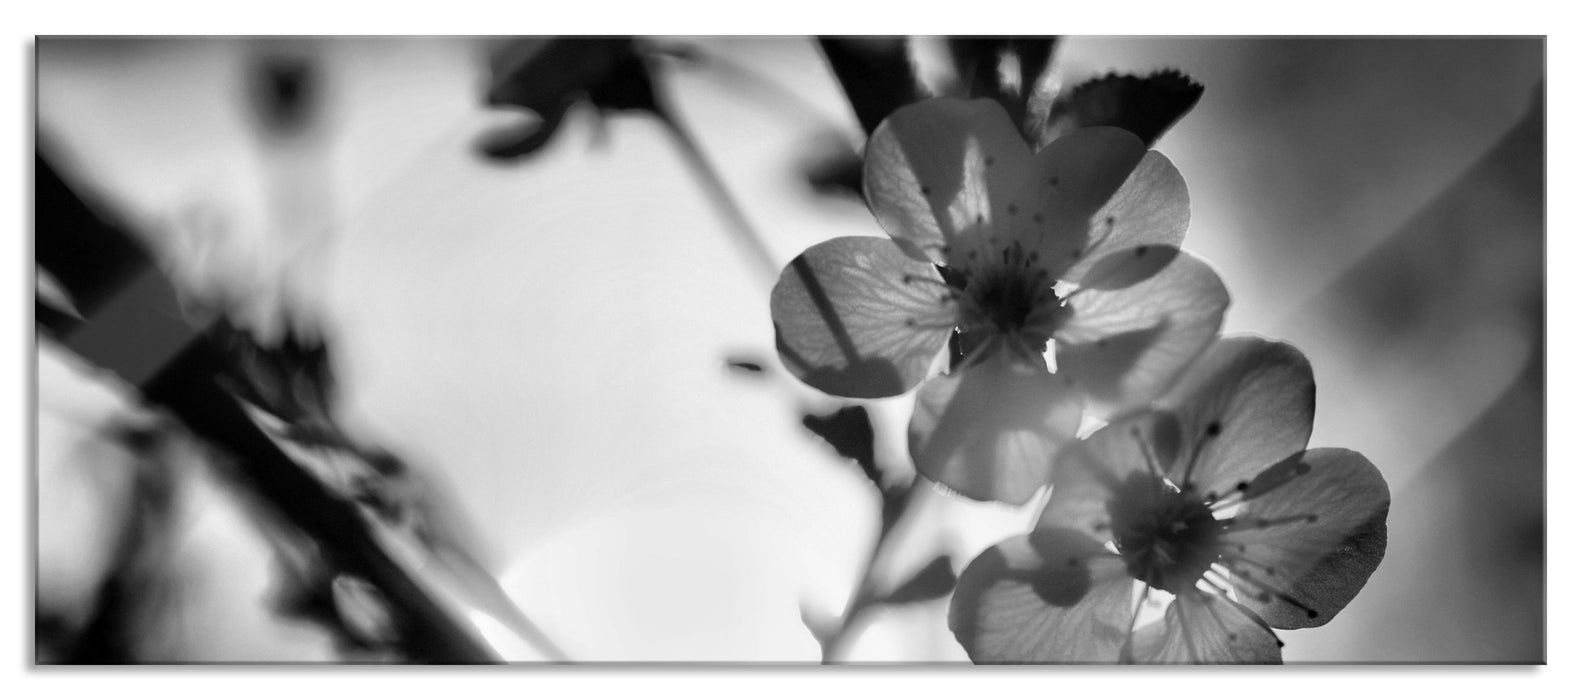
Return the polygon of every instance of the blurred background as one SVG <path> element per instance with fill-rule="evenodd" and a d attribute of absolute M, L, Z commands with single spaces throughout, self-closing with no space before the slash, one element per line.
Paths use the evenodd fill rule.
<path fill-rule="evenodd" d="M 756 37 L 651 39 L 668 56 L 652 82 L 666 120 L 640 108 L 628 86 L 585 88 L 577 74 L 548 75 L 592 96 L 539 115 L 484 104 L 514 45 L 481 39 L 38 39 L 38 150 L 73 190 L 138 234 L 193 307 L 207 303 L 265 345 L 303 337 L 327 345 L 337 396 L 327 420 L 356 443 L 400 456 L 402 500 L 429 552 L 455 547 L 503 593 L 566 658 L 582 661 L 818 661 L 822 649 L 803 622 L 838 616 L 862 573 L 879 524 L 879 494 L 861 470 L 803 422 L 844 405 L 798 384 L 777 365 L 767 304 L 774 274 L 808 245 L 837 236 L 881 233 L 860 200 L 812 187 L 808 178 L 861 146 L 860 125 L 813 39 Z M 1350 447 L 1370 457 L 1391 484 L 1390 544 L 1382 565 L 1354 602 L 1326 627 L 1283 634 L 1287 662 L 1542 662 L 1544 650 L 1544 41 L 1540 39 L 1312 39 L 1071 37 L 1058 46 L 1057 80 L 1068 86 L 1102 73 L 1178 68 L 1206 86 L 1201 102 L 1155 145 L 1181 169 L 1193 197 L 1193 223 L 1184 246 L 1216 267 L 1233 295 L 1225 329 L 1290 340 L 1310 356 L 1320 389 L 1312 445 Z M 287 526 L 228 476 L 223 457 L 189 440 L 169 439 L 129 387 L 46 337 L 38 347 L 36 652 L 39 661 L 380 661 L 381 607 L 355 579 L 313 586 Z M 957 571 L 984 547 L 1026 527 L 1031 511 L 968 503 L 925 490 L 908 539 L 884 563 L 901 572 L 943 552 Z M 853 661 L 966 661 L 944 623 L 945 598 L 876 610 L 842 655 Z M 886 483 L 905 480 L 909 395 L 865 404 L 872 421 L 876 465 Z M 545 659 L 545 650 L 479 622 L 480 633 L 511 659 Z M 939 42 L 922 38 L 910 48 L 925 83 L 939 75 Z M 327 630 L 300 592 L 323 589 L 343 629 Z M 66 297 L 41 273 L 39 298 Z"/>

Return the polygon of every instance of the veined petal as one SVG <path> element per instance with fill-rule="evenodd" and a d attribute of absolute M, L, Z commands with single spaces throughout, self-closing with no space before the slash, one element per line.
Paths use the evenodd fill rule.
<path fill-rule="evenodd" d="M 1089 284 L 1068 297 L 1069 316 L 1054 333 L 1057 371 L 1073 377 L 1088 394 L 1089 409 L 1102 416 L 1114 414 L 1157 398 L 1213 340 L 1220 328 L 1230 296 L 1215 272 L 1201 261 L 1177 249 L 1160 246 L 1145 246 L 1109 255 L 1096 269 L 1104 276 L 1092 275 Z"/>
<path fill-rule="evenodd" d="M 1304 449 L 1311 432 L 1315 400 L 1315 386 L 1310 364 L 1300 351 L 1290 345 L 1249 336 L 1220 339 L 1207 349 L 1161 401 L 1161 405 L 1180 416 L 1188 456 L 1175 478 L 1184 486 L 1195 485 L 1199 492 L 1223 494 L 1268 466 Z"/>
<path fill-rule="evenodd" d="M 1135 660 L 1141 663 L 1172 664 L 1276 664 L 1282 662 L 1279 644 L 1273 633 L 1255 620 L 1254 613 L 1222 596 L 1193 590 L 1178 597 L 1171 604 L 1161 620 L 1137 630 L 1133 648 Z"/>
<path fill-rule="evenodd" d="M 1028 217 L 1027 223 L 1036 225 L 1016 237 L 1028 251 L 1037 251 L 1052 275 L 1057 277 L 1080 258 L 1088 254 L 1094 232 L 1105 230 L 1101 210 L 1117 195 L 1147 152 L 1141 140 L 1129 132 L 1115 127 L 1091 127 L 1077 130 L 1058 139 L 1038 152 L 1036 170 L 1029 183 L 1037 208 L 1037 217 Z M 1145 197 L 1147 193 L 1132 193 L 1131 200 Z"/>
<path fill-rule="evenodd" d="M 897 109 L 875 130 L 866 147 L 863 176 L 865 197 L 882 227 L 913 258 L 945 265 L 962 252 L 964 240 L 982 235 L 1010 212 L 1010 206 L 1032 178 L 1033 154 L 1002 107 L 992 99 L 965 100 L 934 97 Z M 1024 219 L 1037 202 L 1024 202 Z"/>
<path fill-rule="evenodd" d="M 1086 248 L 1079 259 L 1061 276 L 1069 281 L 1084 285 L 1097 264 L 1111 254 L 1134 250 L 1140 246 L 1180 247 L 1190 223 L 1190 200 L 1186 184 L 1180 173 L 1166 157 L 1156 151 L 1148 151 L 1126 180 L 1101 209 L 1088 220 L 1088 228 L 1083 239 Z"/>
<path fill-rule="evenodd" d="M 1358 593 L 1383 558 L 1387 540 L 1386 523 L 1390 502 L 1388 487 L 1379 472 L 1364 456 L 1346 449 L 1311 449 L 1268 468 L 1252 480 L 1246 492 L 1247 504 L 1235 519 L 1248 527 L 1235 529 L 1226 535 L 1229 566 L 1244 602 L 1272 626 L 1289 629 L 1325 625 Z"/>
<path fill-rule="evenodd" d="M 1057 457 L 1050 481 L 1053 492 L 1038 521 L 1039 528 L 1067 527 L 1089 532 L 1102 541 L 1110 539 L 1108 500 L 1132 473 L 1167 469 L 1179 452 L 1180 434 L 1176 418 L 1171 414 L 1159 411 L 1143 410 L 1118 417 L 1086 438 L 1063 449 Z"/>
<path fill-rule="evenodd" d="M 1119 658 L 1131 620 L 1128 603 L 1133 584 L 1120 559 L 1079 531 L 1038 529 L 1032 535 L 1010 538 L 981 554 L 962 573 L 950 604 L 949 627 L 975 663 L 1115 663 Z"/>
<path fill-rule="evenodd" d="M 935 267 L 909 259 L 889 240 L 869 237 L 841 237 L 812 246 L 785 267 L 771 295 L 771 312 L 776 332 L 777 349 L 785 366 L 802 381 L 827 393 L 854 398 L 875 398 L 901 394 L 921 381 L 949 338 L 956 312 L 955 304 Z"/>
<path fill-rule="evenodd" d="M 1056 452 L 1075 437 L 1081 414 L 1080 395 L 1068 380 L 1027 363 L 1015 361 L 1005 353 L 997 353 L 986 360 L 929 381 L 922 385 L 908 431 L 910 452 L 920 474 L 974 500 L 1023 504 L 1047 481 Z"/>

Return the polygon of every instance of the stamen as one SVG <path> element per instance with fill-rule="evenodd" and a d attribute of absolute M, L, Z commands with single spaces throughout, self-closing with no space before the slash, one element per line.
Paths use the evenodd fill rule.
<path fill-rule="evenodd" d="M 1219 596 L 1235 611 L 1269 634 L 1276 642 L 1277 646 L 1283 647 L 1284 643 L 1267 623 L 1251 611 L 1232 600 L 1230 590 L 1205 578 L 1201 582 L 1208 585 L 1212 593 Z M 1230 582 L 1226 580 L 1224 585 L 1229 586 Z"/>
<path fill-rule="evenodd" d="M 903 284 L 926 283 L 931 284 L 949 289 L 949 285 L 943 280 L 935 277 L 923 275 L 917 275 L 906 273 L 903 276 Z"/>
<path fill-rule="evenodd" d="M 1100 235 L 1089 242 L 1082 251 L 1083 256 L 1090 253 L 1111 236 L 1115 229 L 1115 217 L 1111 215 L 1106 217 L 1105 222 L 1106 229 Z"/>
<path fill-rule="evenodd" d="M 1127 627 L 1126 638 L 1121 649 L 1119 663 L 1129 664 L 1134 663 L 1133 652 L 1133 639 L 1141 611 L 1148 598 L 1149 589 L 1145 584 L 1140 592 L 1129 623 Z"/>
<path fill-rule="evenodd" d="M 1311 471 L 1311 464 L 1298 460 L 1289 460 L 1277 464 L 1262 471 L 1254 477 L 1244 495 L 1247 500 L 1251 500 L 1282 486 L 1297 478 L 1305 475 Z"/>
<path fill-rule="evenodd" d="M 1208 612 L 1210 616 L 1225 634 L 1226 638 L 1233 642 L 1237 640 L 1237 633 L 1233 632 L 1230 627 L 1221 617 L 1213 605 L 1206 605 L 1205 608 Z M 1226 598 L 1226 602 L 1233 602 Z"/>
<path fill-rule="evenodd" d="M 916 317 L 910 317 L 905 320 L 905 325 L 910 328 L 931 329 L 951 329 L 957 327 L 953 320 L 949 321 L 928 320 L 920 319 Z"/>
<path fill-rule="evenodd" d="M 1182 634 L 1182 638 L 1187 647 L 1189 662 L 1195 664 L 1200 663 L 1198 654 L 1189 629 L 1184 611 L 1181 606 L 1176 605 L 1169 608 L 1175 611 L 1180 623 Z M 1183 592 L 1182 596 L 1188 596 L 1192 592 Z"/>
<path fill-rule="evenodd" d="M 1236 553 L 1226 552 L 1221 552 L 1221 558 L 1231 562 L 1243 564 L 1263 571 L 1266 575 L 1273 576 L 1277 573 L 1275 567 L 1269 565 L 1245 556 L 1243 548 Z M 1223 565 L 1230 572 L 1234 573 L 1237 571 L 1228 563 Z"/>
<path fill-rule="evenodd" d="M 1270 602 L 1272 598 L 1276 598 L 1305 612 L 1309 619 L 1318 618 L 1318 611 L 1286 592 L 1265 581 L 1260 580 L 1249 572 L 1227 564 L 1226 568 L 1235 576 L 1237 581 L 1247 583 L 1249 588 L 1257 590 L 1256 599 L 1265 603 Z"/>
<path fill-rule="evenodd" d="M 1204 447 L 1208 441 L 1219 436 L 1222 431 L 1220 422 L 1216 420 L 1210 422 L 1205 430 L 1203 439 L 1194 442 L 1193 449 L 1183 473 L 1181 481 L 1183 491 L 1191 487 L 1191 476 L 1202 453 Z"/>
<path fill-rule="evenodd" d="M 1205 498 L 1210 507 L 1211 511 L 1223 511 L 1241 505 L 1245 502 L 1245 489 L 1238 488 L 1222 496 L 1217 496 L 1211 491 Z M 1247 482 L 1241 482 L 1242 485 Z"/>
<path fill-rule="evenodd" d="M 1140 428 L 1136 426 L 1132 426 L 1130 433 L 1137 442 L 1140 450 L 1145 459 L 1150 475 L 1162 481 L 1164 478 L 1163 471 L 1158 464 L 1149 444 L 1144 438 Z"/>
<path fill-rule="evenodd" d="M 1257 518 L 1249 520 L 1244 518 L 1235 517 L 1218 521 L 1222 532 L 1226 533 L 1266 529 L 1296 523 L 1316 523 L 1318 519 L 1317 514 L 1302 514 L 1272 518 Z"/>

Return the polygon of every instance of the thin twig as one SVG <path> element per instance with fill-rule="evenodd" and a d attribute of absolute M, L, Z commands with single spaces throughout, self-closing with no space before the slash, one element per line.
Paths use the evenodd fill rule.
<path fill-rule="evenodd" d="M 921 477 L 916 477 L 904 497 L 900 507 L 886 514 L 892 517 L 882 517 L 878 534 L 869 553 L 862 578 L 851 594 L 838 626 L 832 633 L 818 638 L 822 653 L 821 664 L 839 664 L 841 653 L 854 641 L 856 634 L 861 628 L 858 623 L 877 605 L 882 603 L 883 598 L 875 591 L 877 566 L 881 556 L 892 543 L 906 533 L 895 526 L 904 519 L 905 514 L 921 500 L 921 492 L 929 488 Z"/>
<path fill-rule="evenodd" d="M 695 178 L 714 204 L 740 249 L 751 260 L 751 264 L 767 281 L 778 279 L 779 269 L 761 235 L 751 223 L 718 172 L 703 152 L 698 142 L 676 115 L 675 111 L 664 104 L 663 98 L 656 96 L 658 116 L 674 139 L 679 150 Z"/>

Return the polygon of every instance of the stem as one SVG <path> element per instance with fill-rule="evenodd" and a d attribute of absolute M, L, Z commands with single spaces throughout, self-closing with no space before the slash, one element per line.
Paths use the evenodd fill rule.
<path fill-rule="evenodd" d="M 739 89 L 755 91 L 761 96 L 761 101 L 745 100 L 744 103 L 763 107 L 772 114 L 800 126 L 810 123 L 824 123 L 830 128 L 836 128 L 821 110 L 798 93 L 772 77 L 743 63 L 731 59 L 723 54 L 708 51 L 698 46 L 686 45 L 655 45 L 652 50 L 657 54 L 675 59 L 684 66 L 689 64 L 705 70 L 713 70 L 722 80 Z"/>
<path fill-rule="evenodd" d="M 818 639 L 822 653 L 821 663 L 827 665 L 842 663 L 839 657 L 854 640 L 857 633 L 861 628 L 858 624 L 871 609 L 884 601 L 874 591 L 877 567 L 881 556 L 894 541 L 904 538 L 906 530 L 896 527 L 912 507 L 921 500 L 921 493 L 929 488 L 921 477 L 915 477 L 898 507 L 884 509 L 879 532 L 870 551 L 861 581 L 853 590 L 843 613 L 839 626 L 831 633 Z"/>
<path fill-rule="evenodd" d="M 699 144 L 686 127 L 681 123 L 674 110 L 665 105 L 662 97 L 656 95 L 656 113 L 676 142 L 677 147 L 695 178 L 714 204 L 743 254 L 750 258 L 752 266 L 768 280 L 777 280 L 779 270 L 762 237 L 749 220 L 718 172 L 703 152 Z"/>
<path fill-rule="evenodd" d="M 383 593 L 401 623 L 403 644 L 414 658 L 441 663 L 494 663 L 501 657 L 465 616 L 467 598 L 451 583 L 398 558 L 389 533 L 368 522 L 356 504 L 332 491 L 311 472 L 282 452 L 215 380 L 225 360 L 185 318 L 173 288 L 125 224 L 107 210 L 96 211 L 66 183 L 40 154 L 35 160 L 38 207 L 35 242 L 38 263 L 60 282 L 87 320 L 60 321 L 52 330 L 61 334 L 66 348 L 138 387 L 149 402 L 171 412 L 193 433 L 237 458 L 236 481 L 318 545 L 336 568 L 365 578 Z M 552 645 L 540 644 L 552 660 L 564 658 Z M 547 642 L 540 633 L 529 637 L 529 642 Z"/>

